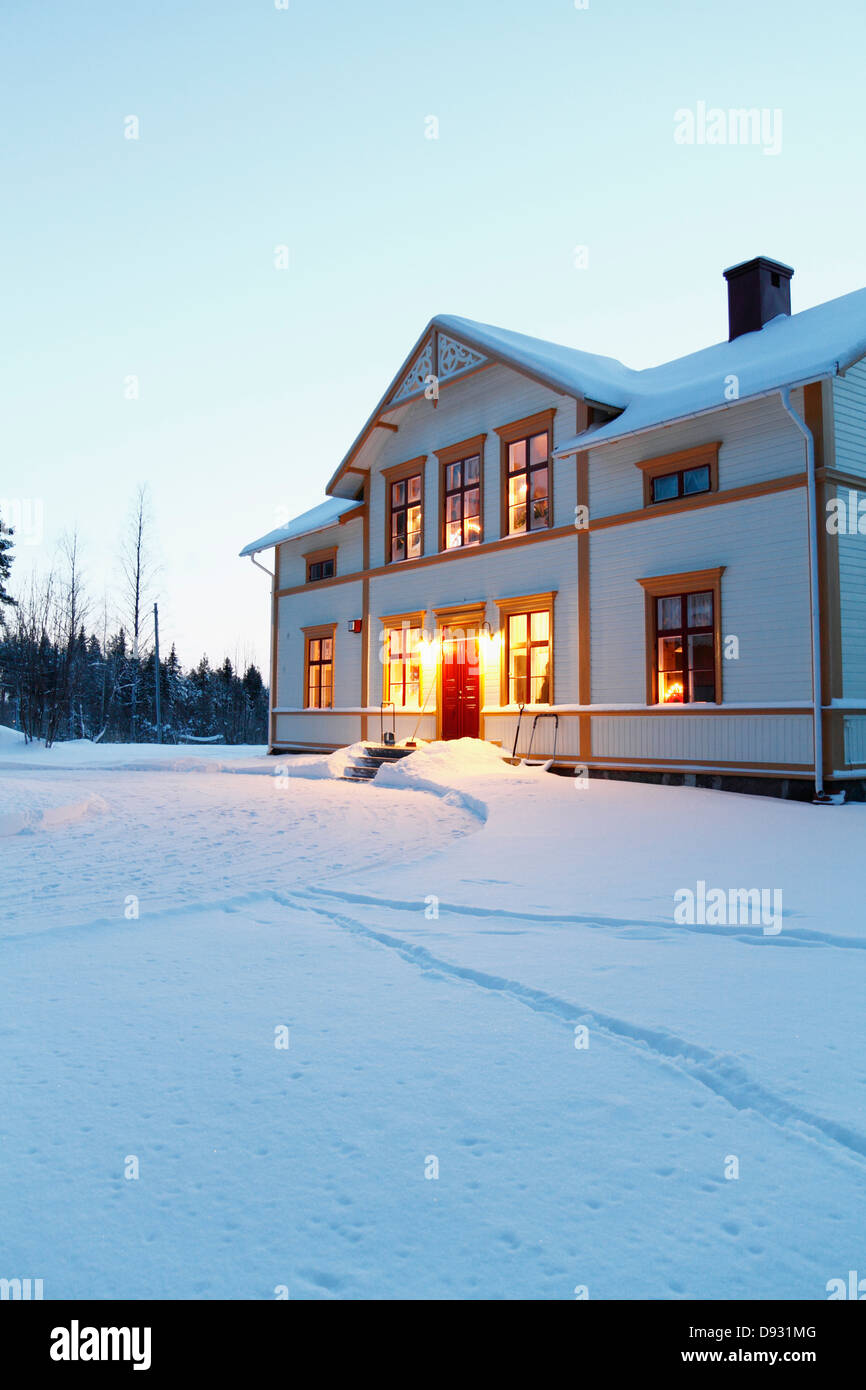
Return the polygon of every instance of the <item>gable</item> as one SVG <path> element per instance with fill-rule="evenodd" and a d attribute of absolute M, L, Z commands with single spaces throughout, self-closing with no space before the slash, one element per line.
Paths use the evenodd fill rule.
<path fill-rule="evenodd" d="M 410 352 L 325 489 L 331 495 L 358 497 L 360 488 L 356 459 L 375 430 L 394 430 L 403 408 L 420 399 L 437 400 L 442 393 L 472 374 L 499 364 L 554 392 L 618 410 L 629 402 L 634 373 L 615 360 L 455 316 L 439 315 L 432 319 Z"/>
<path fill-rule="evenodd" d="M 395 388 L 387 398 L 386 405 L 391 406 L 405 403 L 421 395 L 430 394 L 440 386 L 488 364 L 487 357 L 434 327 L 427 335 L 407 372 L 399 379 Z"/>

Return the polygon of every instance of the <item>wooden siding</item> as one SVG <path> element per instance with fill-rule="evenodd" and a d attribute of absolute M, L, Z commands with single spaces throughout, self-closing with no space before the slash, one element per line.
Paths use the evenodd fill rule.
<path fill-rule="evenodd" d="M 866 715 L 846 715 L 844 719 L 844 747 L 846 764 L 853 767 L 861 767 L 866 766 Z"/>
<path fill-rule="evenodd" d="M 592 719 L 592 754 L 594 758 L 627 760 L 631 759 L 717 763 L 732 762 L 791 766 L 808 764 L 812 757 L 812 720 L 804 714 L 738 716 L 720 714 L 691 715 L 673 712 L 660 716 L 597 716 Z"/>
<path fill-rule="evenodd" d="M 364 634 L 348 633 L 348 619 L 362 617 L 362 582 L 358 581 L 350 584 L 319 587 L 312 585 L 308 591 L 278 599 L 277 689 L 274 709 L 304 708 L 304 639 L 302 628 L 336 622 L 334 666 L 334 706 L 357 707 L 361 697 L 361 657 Z"/>
<path fill-rule="evenodd" d="M 721 627 L 723 638 L 731 634 L 739 639 L 739 659 L 723 661 L 723 701 L 738 703 L 807 702 L 811 697 L 808 576 L 805 489 L 791 491 L 592 533 L 590 547 L 592 704 L 641 703 L 646 699 L 645 612 L 639 578 L 723 566 Z"/>
<path fill-rule="evenodd" d="M 866 361 L 860 361 L 848 370 L 845 376 L 833 379 L 833 419 L 835 435 L 835 466 L 843 471 L 866 477 Z"/>
<path fill-rule="evenodd" d="M 784 411 L 777 396 L 742 404 L 663 428 L 590 452 L 590 515 L 594 519 L 636 509 L 644 506 L 643 475 L 636 463 L 664 454 L 684 450 L 712 441 L 721 441 L 718 466 L 720 491 L 778 478 L 805 469 L 803 438 Z M 803 410 L 803 392 L 792 392 L 792 401 L 797 409 Z"/>
<path fill-rule="evenodd" d="M 849 535 L 841 531 L 838 537 L 840 608 L 843 685 L 843 697 L 847 699 L 866 699 L 866 534 Z M 835 494 L 845 502 L 847 520 L 850 512 L 848 487 L 838 486 Z M 859 502 L 866 498 L 866 486 L 855 494 Z M 866 435 L 866 416 L 863 416 L 863 431 Z"/>
<path fill-rule="evenodd" d="M 359 713 L 344 713 L 337 711 L 331 714 L 315 713 L 274 713 L 274 744 L 279 747 L 304 746 L 329 749 L 349 745 L 361 739 L 361 717 Z"/>

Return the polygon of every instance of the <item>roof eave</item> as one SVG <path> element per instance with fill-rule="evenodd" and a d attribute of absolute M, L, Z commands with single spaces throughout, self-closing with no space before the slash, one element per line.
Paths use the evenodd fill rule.
<path fill-rule="evenodd" d="M 272 533 L 250 544 L 239 552 L 240 558 L 260 553 L 264 550 L 277 547 L 290 541 L 296 540 L 331 529 L 337 525 L 342 525 L 355 518 L 363 512 L 363 504 L 359 503 L 357 507 L 340 515 L 325 523 L 285 537 L 279 538 Z"/>
<path fill-rule="evenodd" d="M 711 405 L 699 410 L 673 416 L 657 422 L 636 427 L 593 443 L 591 432 L 580 435 L 554 450 L 554 457 L 563 458 L 592 449 L 602 448 L 641 435 L 716 413 L 721 410 L 728 410 L 746 402 L 770 397 L 785 389 L 796 389 L 818 381 L 828 380 L 841 373 L 838 362 L 833 369 L 782 382 L 763 390 Z"/>

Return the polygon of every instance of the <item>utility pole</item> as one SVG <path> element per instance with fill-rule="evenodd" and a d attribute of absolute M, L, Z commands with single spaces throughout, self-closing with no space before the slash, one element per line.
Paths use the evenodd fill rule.
<path fill-rule="evenodd" d="M 155 662 L 155 702 L 157 729 L 157 743 L 162 744 L 162 732 L 160 690 L 160 669 L 158 615 L 158 605 L 154 603 Z"/>

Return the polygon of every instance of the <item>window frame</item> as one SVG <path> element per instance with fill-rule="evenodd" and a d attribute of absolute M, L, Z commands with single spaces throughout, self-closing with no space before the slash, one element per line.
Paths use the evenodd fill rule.
<path fill-rule="evenodd" d="M 555 704 L 554 671 L 555 602 L 557 591 L 493 600 L 499 613 L 500 639 L 500 682 L 499 703 L 501 708 L 519 708 L 510 701 L 510 680 L 509 676 L 510 656 L 510 618 L 525 614 L 531 619 L 531 614 L 544 611 L 548 612 L 548 700 L 542 704 L 527 701 L 527 708 L 551 709 Z"/>
<path fill-rule="evenodd" d="M 552 407 L 496 428 L 495 432 L 500 440 L 500 536 L 504 539 L 516 538 L 540 533 L 554 529 L 554 448 L 553 425 L 557 407 Z M 509 473 L 508 464 L 509 449 L 511 445 L 528 439 L 545 431 L 548 437 L 547 471 L 548 475 L 548 515 L 546 527 L 527 527 L 524 531 L 511 533 L 509 529 L 508 485 L 509 477 L 516 476 Z M 527 466 L 525 470 L 528 484 L 530 471 L 527 449 Z M 532 499 L 528 497 L 527 506 Z"/>
<path fill-rule="evenodd" d="M 486 433 L 481 433 L 434 452 L 438 461 L 439 487 L 439 510 L 438 547 L 440 552 L 447 554 L 474 548 L 484 542 L 485 464 L 485 449 Z M 446 523 L 447 519 L 446 496 L 447 469 L 455 463 L 462 463 L 476 455 L 479 459 L 479 533 L 477 541 L 466 543 L 462 541 L 460 546 L 446 548 Z M 460 518 L 464 526 L 466 518 L 464 513 Z M 461 493 L 465 494 L 466 488 L 462 484 Z"/>
<path fill-rule="evenodd" d="M 336 660 L 336 641 L 337 623 L 328 623 L 301 629 L 304 637 L 304 672 L 303 709 L 325 710 L 334 708 Z M 310 704 L 310 670 L 313 665 L 331 665 L 330 704 Z M 311 658 L 312 642 L 329 639 L 332 643 L 330 664 L 319 659 L 314 662 Z"/>
<path fill-rule="evenodd" d="M 384 509 L 385 523 L 384 550 L 383 554 L 385 565 L 401 565 L 423 557 L 425 553 L 424 535 L 425 531 L 425 482 L 427 455 L 425 454 L 382 470 L 385 489 L 385 502 Z M 420 551 L 418 556 L 406 556 L 402 559 L 393 559 L 392 554 L 392 518 L 394 509 L 392 503 L 392 489 L 394 484 L 406 481 L 420 475 L 421 485 L 420 508 L 421 512 L 420 539 Z M 396 510 L 405 510 L 407 514 L 407 528 L 409 503 L 407 499 L 406 505 Z"/>
<path fill-rule="evenodd" d="M 721 620 L 721 579 L 726 567 L 721 566 L 710 569 L 651 577 L 637 580 L 644 592 L 645 614 L 646 701 L 648 706 L 662 706 L 666 708 L 698 707 L 704 705 L 723 704 Z M 660 702 L 659 695 L 657 603 L 658 598 L 683 597 L 710 590 L 713 595 L 713 639 L 715 697 L 713 701 L 692 701 L 684 698 L 682 702 Z"/>
<path fill-rule="evenodd" d="M 703 498 L 719 490 L 718 469 L 718 456 L 722 441 L 714 441 L 702 445 L 643 460 L 636 460 L 635 465 L 643 474 L 643 507 L 655 511 L 667 508 L 678 510 L 687 507 L 695 500 Z M 696 493 L 682 494 L 682 475 L 686 472 L 699 467 L 707 467 L 709 471 L 709 488 Z M 653 500 L 653 483 L 656 478 L 678 474 L 678 495 L 674 498 Z"/>
<path fill-rule="evenodd" d="M 337 577 L 337 547 L 334 546 L 303 554 L 306 568 L 306 584 L 320 584 Z M 323 564 L 329 561 L 333 562 L 333 570 L 331 575 L 322 575 L 316 578 L 311 578 L 311 570 L 314 565 Z"/>

